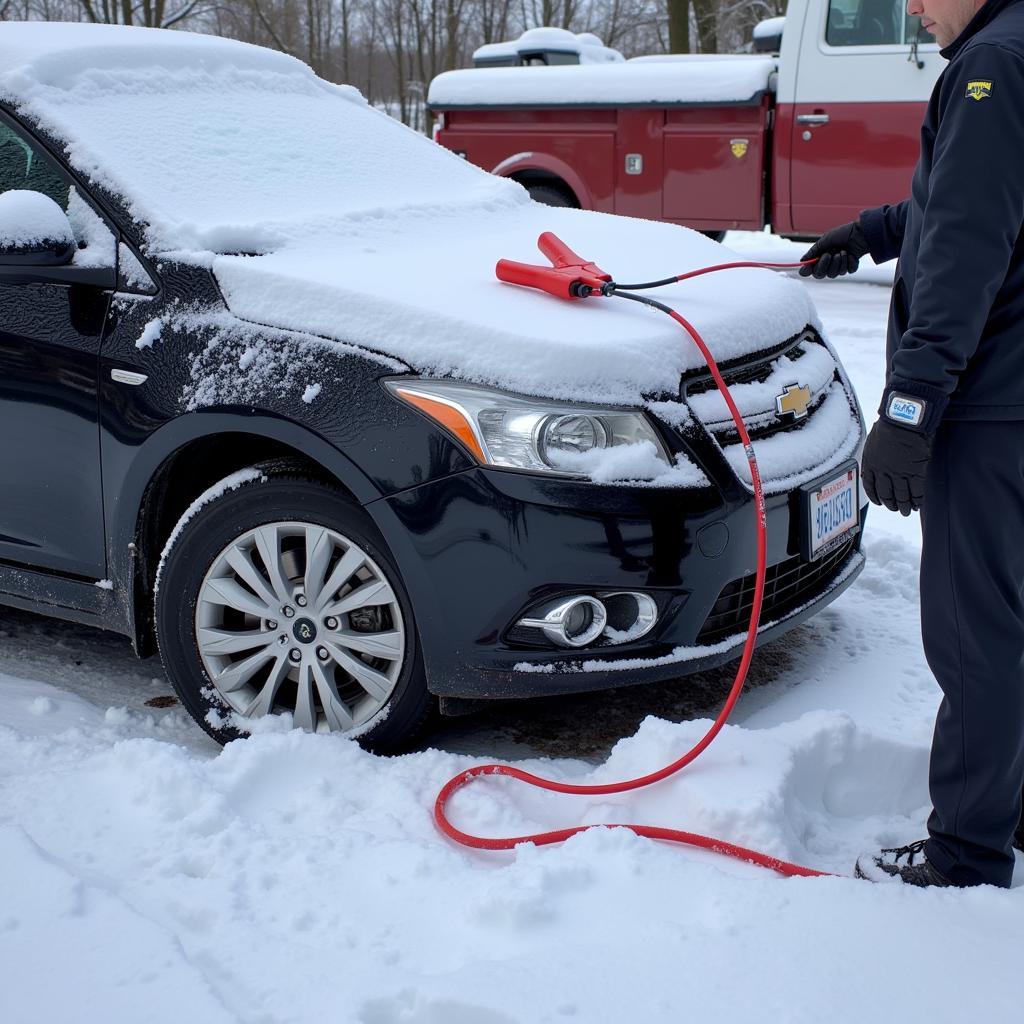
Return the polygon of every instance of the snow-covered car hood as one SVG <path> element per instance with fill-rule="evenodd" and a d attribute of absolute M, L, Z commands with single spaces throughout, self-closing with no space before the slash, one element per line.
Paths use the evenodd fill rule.
<path fill-rule="evenodd" d="M 621 299 L 560 300 L 541 292 L 498 282 L 494 270 L 498 258 L 545 263 L 535 244 L 541 231 L 552 230 L 570 247 L 622 281 L 649 280 L 741 257 L 696 233 L 673 225 L 538 205 L 517 190 L 481 203 L 435 208 L 410 208 L 398 214 L 356 218 L 341 232 L 311 237 L 264 256 L 217 256 L 212 267 L 231 312 L 242 319 L 353 343 L 401 360 L 415 371 L 496 385 L 516 392 L 594 402 L 638 404 L 645 396 L 676 393 L 681 372 L 703 364 L 697 349 L 681 329 L 664 315 Z M 817 317 L 804 287 L 770 271 L 745 269 L 726 272 L 658 290 L 657 297 L 677 308 L 699 329 L 719 362 L 762 350 L 796 334 Z"/>

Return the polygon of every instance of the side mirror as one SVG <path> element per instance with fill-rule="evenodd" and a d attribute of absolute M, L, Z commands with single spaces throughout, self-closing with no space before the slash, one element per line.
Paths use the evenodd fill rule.
<path fill-rule="evenodd" d="M 39 192 L 23 190 L 11 190 L 0 194 L 0 266 L 66 266 L 72 262 L 77 246 L 71 225 L 66 214 L 56 202 Z"/>
<path fill-rule="evenodd" d="M 780 53 L 785 17 L 781 16 L 762 20 L 753 28 L 753 53 L 765 53 L 777 55 Z"/>

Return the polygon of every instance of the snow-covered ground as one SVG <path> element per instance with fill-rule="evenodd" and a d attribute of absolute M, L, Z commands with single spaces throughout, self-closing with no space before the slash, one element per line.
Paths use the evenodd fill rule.
<path fill-rule="evenodd" d="M 136 662 L 121 638 L 0 608 L 0 1022 L 350 1021 L 365 1024 L 536 1024 L 547 1022 L 773 1021 L 930 1022 L 996 1019 L 1019 1011 L 1017 972 L 1024 941 L 1024 890 L 925 891 L 834 878 L 786 880 L 748 865 L 606 829 L 580 835 L 558 849 L 523 847 L 511 854 L 475 854 L 440 839 L 430 819 L 435 792 L 453 773 L 481 760 L 511 758 L 530 771 L 584 783 L 631 777 L 668 763 L 703 734 L 731 680 L 733 667 L 659 686 L 496 707 L 474 718 L 442 722 L 415 754 L 381 759 L 342 739 L 272 729 L 220 751 L 179 710 L 148 707 L 146 701 L 171 692 L 156 661 Z M 872 507 L 867 532 L 868 565 L 854 587 L 816 619 L 761 651 L 733 722 L 692 768 L 650 790 L 600 801 L 541 794 L 499 781 L 479 783 L 452 802 L 457 823 L 482 833 L 513 834 L 587 821 L 632 820 L 701 831 L 845 875 L 859 851 L 921 837 L 927 810 L 927 754 L 938 693 L 920 653 L 917 592 L 918 522 Z M 809 283 L 809 289 L 871 418 L 881 393 L 887 289 L 874 283 Z M 775 257 L 803 249 L 760 235 L 731 236 L 729 245 Z M 868 268 L 861 281 L 885 281 L 889 268 Z"/>

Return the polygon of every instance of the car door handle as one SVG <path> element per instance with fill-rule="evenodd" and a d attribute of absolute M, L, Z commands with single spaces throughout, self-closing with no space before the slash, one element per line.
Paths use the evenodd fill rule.
<path fill-rule="evenodd" d="M 811 114 L 805 114 L 797 115 L 796 120 L 798 124 L 815 125 L 823 125 L 829 123 L 830 117 L 827 113 L 815 113 Z"/>

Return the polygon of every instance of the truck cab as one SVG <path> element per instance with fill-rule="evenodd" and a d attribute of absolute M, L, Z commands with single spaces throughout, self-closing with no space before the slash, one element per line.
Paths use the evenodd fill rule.
<path fill-rule="evenodd" d="M 919 135 L 926 105 L 935 81 L 945 64 L 932 37 L 921 30 L 919 18 L 907 17 L 905 0 L 827 0 L 823 2 L 793 1 L 790 5 L 781 47 L 774 131 L 772 222 L 778 232 L 812 236 L 856 216 L 862 209 L 906 198 L 919 151 Z"/>
<path fill-rule="evenodd" d="M 790 0 L 778 55 L 665 55 L 595 66 L 510 67 L 446 72 L 432 82 L 428 101 L 438 119 L 437 140 L 490 172 L 516 179 L 542 201 L 683 224 L 712 234 L 731 229 L 759 229 L 768 225 L 783 236 L 810 237 L 856 215 L 862 209 L 906 197 L 919 148 L 919 131 L 927 100 L 944 63 L 933 40 L 905 12 L 905 0 Z"/>

